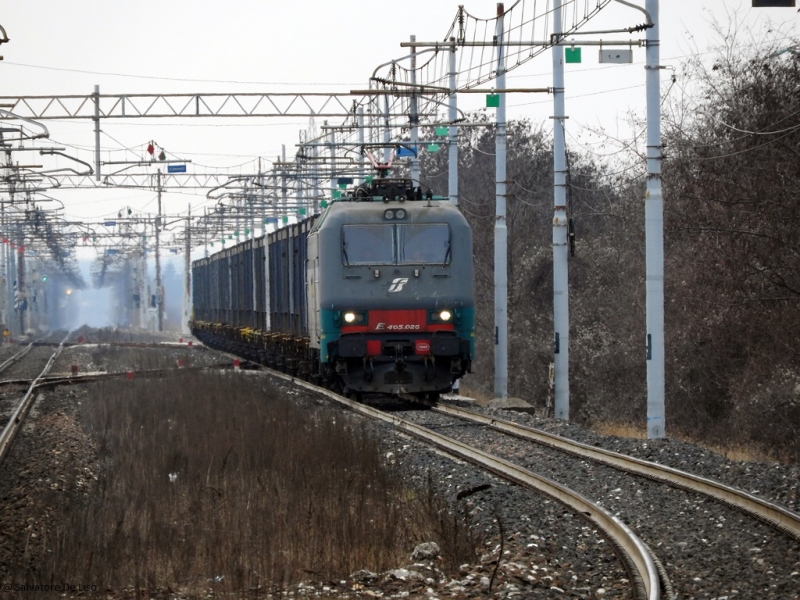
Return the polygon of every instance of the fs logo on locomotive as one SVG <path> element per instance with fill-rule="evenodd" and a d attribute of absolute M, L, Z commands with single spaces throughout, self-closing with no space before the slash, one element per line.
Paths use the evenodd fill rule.
<path fill-rule="evenodd" d="M 403 288 L 406 283 L 408 283 L 409 278 L 395 278 L 390 285 L 388 292 L 391 293 L 400 292 Z"/>

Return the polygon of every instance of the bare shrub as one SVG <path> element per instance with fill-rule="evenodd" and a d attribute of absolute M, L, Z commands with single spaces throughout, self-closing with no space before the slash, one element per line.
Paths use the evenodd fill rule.
<path fill-rule="evenodd" d="M 193 593 L 211 590 L 216 592 L 275 591 L 304 579 L 338 580 L 361 568 L 379 571 L 405 563 L 416 542 L 437 540 L 451 567 L 474 558 L 475 545 L 461 518 L 453 518 L 445 503 L 430 491 L 407 490 L 401 474 L 384 461 L 372 429 L 329 409 L 300 407 L 259 377 L 178 372 L 167 379 L 96 383 L 82 407 L 84 421 L 97 442 L 102 471 L 96 492 L 88 502 L 78 500 L 62 508 L 60 527 L 46 540 L 48 560 L 39 568 L 39 580 L 100 582 L 112 590 L 180 589 Z"/>
<path fill-rule="evenodd" d="M 685 436 L 708 445 L 746 447 L 795 462 L 799 460 L 797 366 L 800 353 L 800 237 L 800 57 L 797 38 L 772 27 L 762 40 L 740 30 L 734 14 L 730 27 L 718 26 L 720 44 L 711 60 L 706 52 L 690 59 L 665 98 L 664 154 L 666 409 L 669 435 Z M 577 237 L 575 257 L 570 257 L 570 417 L 581 424 L 617 423 L 644 424 L 646 413 L 644 179 L 643 139 L 619 141 L 619 151 L 606 160 L 569 142 L 567 191 Z M 507 165 L 509 392 L 542 407 L 548 395 L 548 365 L 553 361 L 552 214 L 552 146 L 542 126 L 523 121 L 510 123 Z M 482 127 L 459 133 L 459 206 L 472 226 L 475 249 L 492 248 L 495 227 L 494 132 Z M 494 253 L 475 251 L 476 359 L 464 384 L 488 397 L 494 389 Z M 434 154 L 422 158 L 423 180 L 439 193 L 447 193 L 447 156 Z"/>
<path fill-rule="evenodd" d="M 797 39 L 788 38 L 777 28 L 758 41 L 734 20 L 727 26 L 716 24 L 719 43 L 710 61 L 705 56 L 692 57 L 685 68 L 693 88 L 692 98 L 678 98 L 667 113 L 667 147 L 672 150 L 665 166 L 666 270 L 666 314 L 670 359 L 667 365 L 668 408 L 680 430 L 713 443 L 751 444 L 774 455 L 800 461 L 796 399 L 800 290 L 800 256 L 797 233 L 800 222 L 800 153 L 800 103 L 797 92 L 800 81 L 800 57 L 785 50 L 797 46 Z"/>
<path fill-rule="evenodd" d="M 644 327 L 644 300 L 643 212 L 630 209 L 644 194 L 640 182 L 623 182 L 592 157 L 569 149 L 570 206 L 577 232 L 576 254 L 570 257 L 571 418 L 587 424 L 608 418 L 634 420 L 637 410 L 643 421 L 645 403 L 643 331 Z M 539 125 L 526 121 L 509 122 L 507 221 L 509 239 L 508 250 L 509 394 L 529 401 L 543 409 L 549 392 L 548 374 L 553 355 L 553 274 L 552 270 L 553 160 L 551 136 Z M 459 149 L 459 205 L 472 228 L 475 249 L 493 247 L 495 219 L 495 180 L 494 131 L 476 127 L 461 134 Z M 476 361 L 463 386 L 473 394 L 491 398 L 494 386 L 494 253 L 478 251 L 474 253 L 476 301 Z M 446 193 L 447 169 L 441 153 L 423 157 L 423 172 L 434 173 L 427 182 L 439 193 Z"/>

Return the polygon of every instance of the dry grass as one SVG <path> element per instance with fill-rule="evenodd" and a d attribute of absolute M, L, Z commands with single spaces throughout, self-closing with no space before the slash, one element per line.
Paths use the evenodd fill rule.
<path fill-rule="evenodd" d="M 730 460 L 753 462 L 792 462 L 790 461 L 778 461 L 775 456 L 771 456 L 765 452 L 753 446 L 748 446 L 740 443 L 727 445 L 709 444 L 681 432 L 671 429 L 669 433 L 672 438 L 703 447 Z M 602 421 L 589 424 L 588 429 L 605 436 L 613 436 L 630 439 L 646 439 L 647 435 L 646 427 L 627 422 Z M 475 399 L 478 405 L 484 407 L 488 406 L 493 397 L 474 387 L 462 385 L 459 394 Z"/>
<path fill-rule="evenodd" d="M 110 345 L 98 345 L 90 349 L 91 359 L 93 363 L 104 370 L 110 371 L 123 371 L 129 368 L 139 371 L 148 371 L 174 368 L 178 367 L 178 360 L 181 367 L 192 367 L 201 361 L 195 360 L 198 356 L 197 351 L 181 347 L 163 348 L 157 351 L 143 351 L 132 348 Z"/>
<path fill-rule="evenodd" d="M 769 463 L 776 462 L 775 458 L 767 455 L 763 452 L 757 449 L 736 446 L 732 447 L 724 447 L 712 446 L 708 449 L 730 460 L 748 462 L 752 462 Z"/>
<path fill-rule="evenodd" d="M 729 460 L 748 462 L 757 462 L 766 463 L 785 462 L 789 465 L 791 461 L 781 461 L 775 456 L 771 456 L 755 446 L 750 446 L 732 439 L 729 444 L 710 444 L 694 438 L 690 435 L 686 435 L 679 431 L 672 431 L 670 437 L 702 447 Z"/>
<path fill-rule="evenodd" d="M 775 462 L 775 458 L 769 456 L 755 448 L 738 445 L 730 445 L 726 446 L 706 444 L 680 432 L 668 429 L 669 437 L 705 448 L 730 460 L 750 462 Z M 594 423 L 589 429 L 602 435 L 633 439 L 647 439 L 646 427 L 629 423 L 611 422 Z"/>
<path fill-rule="evenodd" d="M 98 383 L 82 409 L 92 435 L 98 442 L 103 467 L 96 492 L 88 503 L 78 500 L 62 508 L 59 528 L 44 542 L 49 560 L 38 568 L 37 580 L 102 582 L 104 588 L 139 591 L 173 588 L 190 594 L 280 591 L 298 580 L 338 580 L 361 568 L 379 571 L 405 564 L 416 542 L 437 540 L 450 567 L 473 559 L 476 545 L 467 526 L 433 492 L 404 488 L 402 475 L 384 462 L 377 440 L 369 430 L 330 410 L 301 408 L 261 379 L 237 376 L 179 372 L 165 379 Z"/>
<path fill-rule="evenodd" d="M 487 407 L 494 398 L 494 396 L 485 392 L 478 388 L 473 386 L 465 385 L 463 383 L 460 385 L 459 394 L 462 396 L 474 399 L 480 407 Z"/>
<path fill-rule="evenodd" d="M 624 438 L 639 439 L 645 439 L 647 434 L 645 427 L 638 426 L 628 423 L 608 422 L 594 423 L 589 429 L 602 435 L 609 436 L 615 436 Z"/>

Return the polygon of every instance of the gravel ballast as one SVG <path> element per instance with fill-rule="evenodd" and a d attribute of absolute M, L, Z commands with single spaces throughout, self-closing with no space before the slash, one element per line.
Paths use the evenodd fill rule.
<path fill-rule="evenodd" d="M 687 492 L 565 454 L 561 452 L 491 431 L 484 427 L 467 424 L 452 417 L 428 411 L 405 412 L 411 420 L 473 446 L 503 457 L 545 476 L 563 483 L 604 507 L 627 524 L 638 534 L 665 566 L 674 587 L 681 597 L 713 597 L 738 595 L 745 598 L 792 598 L 797 592 L 797 566 L 800 562 L 800 545 L 797 541 L 756 520 L 698 494 Z M 659 445 L 674 455 L 679 449 L 669 447 L 670 441 L 660 441 Z M 506 411 L 493 411 L 494 416 L 505 418 Z"/>

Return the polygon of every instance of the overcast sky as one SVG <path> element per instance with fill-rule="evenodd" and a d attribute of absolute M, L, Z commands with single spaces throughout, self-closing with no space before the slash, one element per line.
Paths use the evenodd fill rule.
<path fill-rule="evenodd" d="M 0 46 L 2 95 L 45 95 L 90 94 L 97 83 L 102 93 L 241 92 L 341 92 L 364 87 L 376 66 L 408 52 L 399 45 L 413 34 L 420 40 L 442 40 L 453 20 L 459 3 L 442 0 L 407 0 L 383 3 L 373 0 L 136 0 L 74 0 L 3 0 L 0 22 L 11 41 Z M 271 162 L 280 154 L 282 143 L 293 156 L 300 129 L 308 127 L 308 119 L 199 119 L 103 120 L 103 160 L 140 157 L 151 138 L 173 155 L 191 159 L 198 170 L 226 167 L 230 173 L 252 172 L 259 156 Z M 598 65 L 596 49 L 585 50 L 582 64 L 566 66 L 566 98 L 569 134 L 577 141 L 587 128 L 605 128 L 611 135 L 625 135 L 628 112 L 644 113 L 644 49 L 635 49 L 633 65 Z M 680 63 L 689 53 L 707 51 L 713 16 L 727 24 L 731 12 L 756 32 L 765 30 L 768 21 L 796 35 L 800 17 L 796 9 L 751 9 L 749 0 L 661 0 L 661 63 L 680 70 Z M 156 212 L 154 191 L 62 190 L 47 193 L 63 201 L 70 216 L 91 219 L 107 218 L 128 205 L 135 211 Z M 91 121 L 47 121 L 52 140 L 83 160 L 93 163 L 94 128 Z M 549 52 L 509 74 L 508 87 L 545 87 L 551 84 L 551 60 Z M 509 118 L 528 117 L 545 123 L 552 112 L 552 96 L 530 95 L 509 98 Z M 598 29 L 641 23 L 642 14 L 613 2 L 589 28 Z M 207 203 L 203 193 L 165 195 L 166 212 L 185 212 L 190 202 L 196 215 Z M 473 16 L 494 17 L 497 2 L 486 0 L 459 0 Z M 667 82 L 674 71 L 664 70 L 661 77 Z M 642 7 L 645 0 L 632 0 Z"/>

